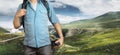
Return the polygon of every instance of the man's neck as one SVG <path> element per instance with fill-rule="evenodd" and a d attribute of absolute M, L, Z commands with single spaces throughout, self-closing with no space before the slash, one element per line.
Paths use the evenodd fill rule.
<path fill-rule="evenodd" d="M 32 4 L 36 4 L 37 2 L 37 0 L 31 0 L 30 1 Z"/>

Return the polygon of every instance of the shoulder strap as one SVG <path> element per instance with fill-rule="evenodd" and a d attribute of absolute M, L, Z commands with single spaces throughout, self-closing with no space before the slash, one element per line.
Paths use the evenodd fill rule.
<path fill-rule="evenodd" d="M 27 8 L 27 0 L 23 0 L 22 7 L 20 8 L 25 9 Z M 21 23 L 23 26 L 24 29 L 24 16 L 23 16 L 21 21 L 23 22 Z"/>
<path fill-rule="evenodd" d="M 22 9 L 26 9 L 27 5 L 27 0 L 23 0 L 22 7 Z"/>
<path fill-rule="evenodd" d="M 50 19 L 49 12 L 50 14 L 50 10 L 48 2 L 49 1 L 43 0 L 42 1 L 43 4 L 47 10 L 48 19 L 49 17 Z"/>

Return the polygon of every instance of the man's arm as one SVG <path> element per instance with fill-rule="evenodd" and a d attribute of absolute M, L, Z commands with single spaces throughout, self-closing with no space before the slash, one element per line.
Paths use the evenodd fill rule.
<path fill-rule="evenodd" d="M 55 28 L 60 38 L 54 43 L 60 43 L 59 47 L 60 46 L 62 46 L 64 41 L 64 38 L 62 33 L 62 29 L 59 21 L 55 14 L 55 12 L 53 8 L 49 2 L 48 2 L 50 10 L 49 17 L 50 15 L 49 19 L 52 24 Z"/>
<path fill-rule="evenodd" d="M 52 26 L 54 26 L 60 38 L 54 43 L 60 43 L 59 47 L 60 46 L 62 46 L 64 41 L 64 38 L 62 33 L 62 29 L 60 23 L 56 23 Z"/>
<path fill-rule="evenodd" d="M 17 11 L 14 17 L 14 19 L 13 24 L 15 29 L 17 29 L 21 26 L 21 22 L 20 22 L 22 15 L 23 17 L 26 13 L 26 10 L 25 9 L 21 9 Z"/>
<path fill-rule="evenodd" d="M 14 18 L 13 25 L 14 23 L 14 28 L 17 29 L 21 26 L 20 23 L 20 18 L 15 16 Z"/>

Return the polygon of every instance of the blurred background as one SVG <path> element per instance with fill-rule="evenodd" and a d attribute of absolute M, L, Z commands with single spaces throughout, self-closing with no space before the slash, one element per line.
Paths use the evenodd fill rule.
<path fill-rule="evenodd" d="M 58 50 L 57 52 L 58 54 L 56 55 L 119 55 L 120 53 L 120 32 L 120 0 L 47 0 L 50 1 L 54 8 L 57 16 L 59 19 L 62 25 L 63 31 L 63 33 L 65 37 L 65 45 Z M 21 30 L 22 30 L 22 26 L 20 29 L 14 29 L 13 26 L 13 19 L 16 11 L 18 7 L 18 5 L 22 3 L 22 0 L 0 0 L 0 43 L 2 43 L 0 46 L 0 52 L 2 55 L 6 55 L 8 53 L 13 55 L 21 55 L 23 51 L 22 46 L 21 47 L 23 38 L 22 40 L 21 37 L 18 42 L 18 38 L 16 41 L 16 37 L 17 38 L 23 34 Z M 57 35 L 50 23 L 47 24 L 50 26 L 50 31 L 52 34 L 57 36 Z M 12 40 L 9 45 L 5 40 L 13 38 L 15 37 L 15 40 Z M 18 49 L 18 51 L 14 51 L 17 49 Z M 7 47 L 12 46 L 9 48 Z M 7 51 L 10 50 L 11 48 L 11 51 Z M 21 49 L 18 48 L 22 47 L 21 48 Z M 17 48 L 16 46 L 17 44 Z M 18 53 L 19 51 L 19 54 Z"/>

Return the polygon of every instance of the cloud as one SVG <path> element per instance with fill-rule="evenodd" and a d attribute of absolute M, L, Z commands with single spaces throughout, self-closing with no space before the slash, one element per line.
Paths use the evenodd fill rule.
<path fill-rule="evenodd" d="M 86 17 L 82 16 L 73 16 L 75 17 L 61 15 L 57 14 L 58 19 L 59 17 L 60 22 L 64 24 L 65 23 L 69 23 L 73 21 L 81 20 L 82 19 L 86 19 Z"/>
<path fill-rule="evenodd" d="M 84 14 L 89 15 L 96 15 L 94 16 L 99 15 L 104 14 L 104 13 L 112 11 L 120 11 L 120 5 L 119 7 L 120 1 L 120 0 L 73 0 L 75 1 L 71 0 L 63 0 L 65 1 L 61 0 L 57 0 L 59 1 L 67 4 L 72 5 L 79 8 Z"/>
<path fill-rule="evenodd" d="M 61 0 L 57 0 L 55 1 L 61 2 L 65 4 L 66 4 L 79 8 L 81 12 L 83 12 L 83 14 L 82 14 L 83 16 L 74 16 L 76 17 L 62 15 L 58 14 L 57 15 L 61 23 L 68 23 L 72 21 L 76 21 L 77 20 L 90 18 L 98 16 L 111 11 L 120 11 L 120 5 L 119 7 L 120 1 L 120 0 L 63 0 L 65 1 Z M 22 0 L 0 0 L 0 15 L 4 15 L 13 16 L 14 15 L 19 4 L 22 3 Z M 0 21 L 2 24 L 0 24 L 0 26 L 2 26 L 6 27 L 7 26 L 8 28 L 12 26 L 13 28 L 12 23 L 12 21 L 8 22 L 10 21 L 4 22 L 2 22 Z M 9 24 L 11 25 L 3 25 L 5 24 Z M 0 18 L 1 20 L 1 16 Z"/>
<path fill-rule="evenodd" d="M 0 0 L 0 14 L 5 15 L 14 15 L 18 6 L 22 1 L 23 0 Z"/>
<path fill-rule="evenodd" d="M 1 20 L 0 24 L 1 22 L 0 27 L 7 28 L 13 28 L 13 24 L 12 21 L 6 21 L 8 22 L 3 21 L 3 23 Z"/>
<path fill-rule="evenodd" d="M 120 5 L 119 7 L 120 1 L 120 0 L 63 0 L 65 1 L 61 0 L 57 0 L 55 1 L 63 2 L 63 3 L 71 5 L 79 8 L 84 14 L 89 15 L 100 15 L 110 11 L 120 11 Z M 3 8 L 1 9 L 0 9 L 0 13 L 9 15 L 13 15 L 16 11 L 17 7 L 21 2 L 22 4 L 22 0 L 0 0 L 0 8 Z"/>
<path fill-rule="evenodd" d="M 0 27 L 7 28 L 13 28 L 13 17 L 9 16 L 11 17 L 7 16 L 0 16 Z"/>

